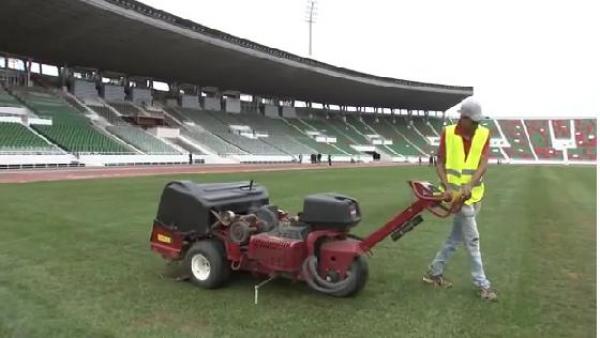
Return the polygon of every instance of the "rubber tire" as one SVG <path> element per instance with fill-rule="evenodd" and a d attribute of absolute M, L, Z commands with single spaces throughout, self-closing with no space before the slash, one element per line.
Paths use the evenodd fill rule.
<path fill-rule="evenodd" d="M 359 255 L 354 261 L 351 266 L 350 272 L 356 277 L 354 282 L 349 284 L 347 287 L 336 293 L 331 294 L 336 297 L 350 297 L 355 295 L 359 293 L 365 286 L 368 279 L 369 273 L 367 258 L 363 255 Z"/>
<path fill-rule="evenodd" d="M 184 266 L 188 275 L 190 276 L 190 281 L 196 285 L 208 289 L 214 289 L 220 287 L 228 280 L 231 273 L 229 262 L 227 261 L 225 249 L 222 243 L 216 240 L 201 240 L 193 244 L 187 251 L 184 260 Z M 202 254 L 207 258 L 210 264 L 210 270 L 208 278 L 204 280 L 197 279 L 193 274 L 191 265 L 192 259 L 196 254 Z"/>

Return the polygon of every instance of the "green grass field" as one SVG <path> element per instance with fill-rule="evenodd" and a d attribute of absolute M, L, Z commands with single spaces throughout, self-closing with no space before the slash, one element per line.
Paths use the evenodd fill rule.
<path fill-rule="evenodd" d="M 301 207 L 303 196 L 309 193 L 335 191 L 356 197 L 361 203 L 364 220 L 354 231 L 358 235 L 367 234 L 409 203 L 411 198 L 406 181 L 410 179 L 434 179 L 433 169 L 413 167 L 321 170 L 241 174 L 169 176 L 5 185 L 0 186 L 0 337 L 442 337 L 593 337 L 596 332 L 596 168 L 538 167 L 505 167 L 491 167 L 487 176 L 487 195 L 478 221 L 486 273 L 501 296 L 498 303 L 485 303 L 476 297 L 464 248 L 458 251 L 446 272 L 456 286 L 447 290 L 427 288 L 419 279 L 449 231 L 449 223 L 426 215 L 424 223 L 397 242 L 387 239 L 375 248 L 373 257 L 369 258 L 370 278 L 363 292 L 354 298 L 340 299 L 315 293 L 303 284 L 277 280 L 261 289 L 259 304 L 254 306 L 254 280 L 249 277 L 237 278 L 220 290 L 203 290 L 186 283 L 160 277 L 169 271 L 163 260 L 149 250 L 149 233 L 162 188 L 169 180 L 182 178 L 203 181 L 239 180 L 252 177 L 269 188 L 272 201 L 295 214 Z"/>

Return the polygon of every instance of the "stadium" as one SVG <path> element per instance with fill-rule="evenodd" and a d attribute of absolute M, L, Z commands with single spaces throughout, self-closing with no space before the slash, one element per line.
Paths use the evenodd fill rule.
<path fill-rule="evenodd" d="M 0 211 L 3 216 L 0 249 L 0 337 L 221 337 L 339 336 L 466 337 L 590 337 L 596 333 L 596 205 L 597 119 L 572 116 L 540 118 L 484 118 L 481 124 L 490 130 L 486 201 L 479 223 L 486 270 L 500 291 L 500 302 L 490 305 L 473 296 L 466 253 L 459 249 L 448 270 L 456 285 L 449 291 L 425 288 L 420 278 L 448 231 L 447 220 L 426 215 L 424 224 L 399 242 L 382 241 L 369 258 L 369 284 L 353 298 L 332 298 L 315 293 L 302 284 L 277 279 L 261 289 L 260 304 L 252 302 L 257 279 L 243 274 L 219 290 L 205 290 L 169 277 L 172 267 L 150 251 L 148 242 L 161 193 L 168 182 L 183 180 L 202 182 L 256 181 L 267 188 L 271 199 L 290 212 L 298 212 L 306 195 L 334 191 L 361 201 L 362 224 L 353 231 L 361 237 L 370 233 L 414 200 L 405 182 L 413 179 L 438 181 L 434 167 L 443 130 L 461 118 L 453 108 L 474 94 L 474 88 L 377 76 L 307 58 L 231 35 L 133 0 L 8 0 L 1 3 L 0 22 Z"/>

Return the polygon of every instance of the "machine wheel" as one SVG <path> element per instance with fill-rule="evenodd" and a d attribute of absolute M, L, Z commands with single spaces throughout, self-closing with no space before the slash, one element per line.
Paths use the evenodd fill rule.
<path fill-rule="evenodd" d="M 356 294 L 362 290 L 366 284 L 368 277 L 369 272 L 368 269 L 368 265 L 366 257 L 363 255 L 359 255 L 352 264 L 347 278 L 353 278 L 353 281 L 348 284 L 348 286 L 337 292 L 330 294 L 337 297 L 347 297 L 352 296 Z"/>
<path fill-rule="evenodd" d="M 186 268 L 192 282 L 197 285 L 204 288 L 211 289 L 220 287 L 228 278 L 230 274 L 230 268 L 226 258 L 225 250 L 222 244 L 215 240 L 202 240 L 195 243 L 188 249 L 184 260 Z"/>

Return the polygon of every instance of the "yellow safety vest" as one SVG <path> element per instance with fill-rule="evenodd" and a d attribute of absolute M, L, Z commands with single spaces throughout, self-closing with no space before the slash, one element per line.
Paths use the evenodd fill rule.
<path fill-rule="evenodd" d="M 480 125 L 476 129 L 471 141 L 471 146 L 466 160 L 463 141 L 461 136 L 455 134 L 456 125 L 445 126 L 445 168 L 450 189 L 454 190 L 458 190 L 461 186 L 470 182 L 479 165 L 481 157 L 482 151 L 489 136 L 489 129 Z M 478 202 L 483 198 L 485 188 L 482 180 L 474 184 L 471 194 L 471 198 L 464 203 L 468 205 Z"/>

